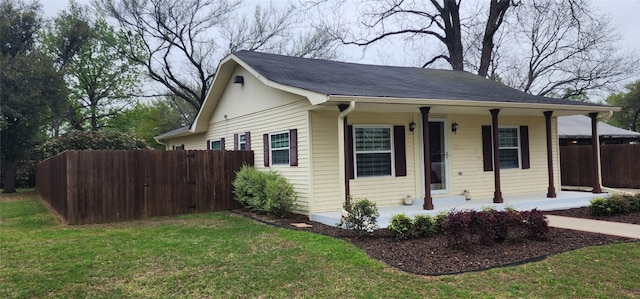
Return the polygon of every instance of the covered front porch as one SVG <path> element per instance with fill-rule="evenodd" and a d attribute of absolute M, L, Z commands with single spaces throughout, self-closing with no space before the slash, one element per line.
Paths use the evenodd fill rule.
<path fill-rule="evenodd" d="M 438 197 L 433 198 L 434 209 L 430 210 L 423 209 L 424 199 L 414 199 L 412 205 L 408 205 L 386 206 L 377 208 L 380 214 L 377 225 L 381 228 L 386 228 L 392 216 L 403 213 L 411 217 L 420 214 L 435 215 L 443 211 L 449 211 L 453 209 L 462 210 L 481 210 L 484 208 L 493 208 L 497 210 L 502 210 L 506 208 L 513 208 L 517 210 L 528 210 L 535 209 L 547 211 L 583 207 L 588 206 L 591 199 L 606 196 L 606 194 L 594 194 L 589 192 L 569 191 L 556 192 L 557 198 L 548 198 L 546 193 L 540 193 L 521 195 L 504 196 L 504 201 L 501 203 L 494 203 L 493 198 L 486 198 L 466 200 L 464 196 Z M 311 215 L 311 220 L 328 225 L 334 226 L 340 221 L 342 210 L 336 210 L 327 212 L 315 213 Z"/>

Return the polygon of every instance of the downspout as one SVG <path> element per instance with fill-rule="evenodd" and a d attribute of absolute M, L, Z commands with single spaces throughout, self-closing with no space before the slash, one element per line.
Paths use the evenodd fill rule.
<path fill-rule="evenodd" d="M 154 139 L 157 143 L 165 146 L 165 150 L 169 150 L 168 145 L 168 144 L 162 142 L 156 137 L 154 137 Z"/>
<path fill-rule="evenodd" d="M 599 116 L 597 118 L 598 121 L 600 121 L 604 122 L 608 120 L 612 117 L 613 113 L 613 111 L 608 111 L 605 115 Z"/>
<path fill-rule="evenodd" d="M 344 111 L 340 112 L 339 116 L 339 120 L 341 121 L 351 112 L 355 109 L 355 101 L 350 101 L 349 105 L 348 106 Z"/>
<path fill-rule="evenodd" d="M 342 160 L 344 164 L 344 168 L 343 171 L 345 179 L 344 178 L 345 196 L 345 203 L 348 207 L 350 205 L 350 201 L 349 170 L 349 159 L 352 159 L 352 157 L 348 157 L 349 154 L 348 143 L 346 131 L 348 127 L 347 115 L 355 109 L 355 101 L 351 100 L 348 106 L 343 104 L 338 106 L 340 110 L 338 121 L 338 128 L 342 124 L 343 132 L 343 142 Z"/>
<path fill-rule="evenodd" d="M 602 173 L 601 162 L 600 143 L 600 139 L 598 135 L 596 138 L 597 148 L 597 152 L 598 160 L 597 158 L 598 176 L 598 181 L 601 189 L 604 189 L 602 181 Z M 603 122 L 609 120 L 612 116 L 613 115 L 613 111 L 608 111 L 607 113 L 601 116 L 597 116 L 596 118 L 596 122 Z"/>

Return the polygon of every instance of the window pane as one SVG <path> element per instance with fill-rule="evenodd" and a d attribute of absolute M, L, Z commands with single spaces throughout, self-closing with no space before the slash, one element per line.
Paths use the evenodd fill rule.
<path fill-rule="evenodd" d="M 362 153 L 356 155 L 357 165 L 357 174 L 359 177 L 370 176 L 391 175 L 391 153 L 372 153 L 368 154 Z"/>
<path fill-rule="evenodd" d="M 215 141 L 211 141 L 211 150 L 221 150 L 221 141 L 219 140 Z"/>
<path fill-rule="evenodd" d="M 518 147 L 518 138 L 517 129 L 515 128 L 499 128 L 499 147 Z"/>
<path fill-rule="evenodd" d="M 242 150 L 246 150 L 246 135 L 244 134 L 240 134 L 239 137 L 239 149 Z"/>
<path fill-rule="evenodd" d="M 519 168 L 519 164 L 518 149 L 500 149 L 499 155 L 500 157 L 500 168 L 502 169 L 515 168 Z"/>
<path fill-rule="evenodd" d="M 380 151 L 391 150 L 391 132 L 390 128 L 355 128 L 355 145 L 356 151 Z"/>
<path fill-rule="evenodd" d="M 288 148 L 289 146 L 289 132 L 284 132 L 286 133 L 282 133 L 271 135 L 271 148 L 273 149 L 284 148 Z"/>
<path fill-rule="evenodd" d="M 271 151 L 272 155 L 272 165 L 280 164 L 284 164 L 288 165 L 289 163 L 289 149 L 284 149 L 286 150 L 273 150 Z"/>

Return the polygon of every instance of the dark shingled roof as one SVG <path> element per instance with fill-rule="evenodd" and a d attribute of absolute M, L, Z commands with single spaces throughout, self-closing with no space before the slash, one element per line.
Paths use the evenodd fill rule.
<path fill-rule="evenodd" d="M 186 132 L 188 131 L 190 127 L 188 126 L 184 126 L 161 134 L 157 136 L 156 137 L 156 138 L 161 139 L 163 139 L 167 137 L 172 137 L 170 136 L 176 135 L 180 133 Z"/>
<path fill-rule="evenodd" d="M 248 51 L 238 51 L 235 55 L 269 80 L 286 85 L 329 95 L 429 99 L 477 101 L 523 103 L 553 104 L 591 106 L 604 106 L 599 104 L 579 102 L 532 95 L 479 76 L 463 71 L 458 71 L 404 67 L 358 64 L 316 59 L 302 58 Z"/>

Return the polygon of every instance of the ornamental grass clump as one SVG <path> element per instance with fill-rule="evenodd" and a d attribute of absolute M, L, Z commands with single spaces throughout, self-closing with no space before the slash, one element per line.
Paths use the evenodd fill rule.
<path fill-rule="evenodd" d="M 343 211 L 341 219 L 337 226 L 340 228 L 352 229 L 358 232 L 358 234 L 363 235 L 367 233 L 371 233 L 378 228 L 377 221 L 379 214 L 375 203 L 365 198 L 363 199 L 357 200 L 352 204 L 350 200 L 343 205 Z"/>

